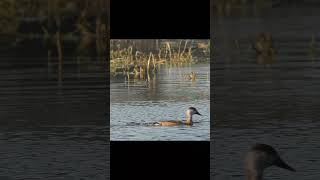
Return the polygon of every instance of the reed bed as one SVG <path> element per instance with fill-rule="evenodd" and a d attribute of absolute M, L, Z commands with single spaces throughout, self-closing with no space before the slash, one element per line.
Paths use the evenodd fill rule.
<path fill-rule="evenodd" d="M 123 49 L 111 50 L 110 55 L 111 58 L 110 63 L 110 72 L 115 75 L 120 73 L 129 75 L 131 73 L 134 77 L 138 77 L 142 78 L 151 73 L 155 73 L 161 64 L 173 64 L 178 65 L 193 64 L 198 62 L 197 58 L 194 58 L 193 53 L 193 48 L 189 40 L 179 41 L 173 49 L 173 43 L 166 42 L 155 52 L 149 52 L 133 51 L 132 46 Z M 208 53 L 210 50 L 210 44 L 202 43 L 198 43 L 196 48 Z"/>

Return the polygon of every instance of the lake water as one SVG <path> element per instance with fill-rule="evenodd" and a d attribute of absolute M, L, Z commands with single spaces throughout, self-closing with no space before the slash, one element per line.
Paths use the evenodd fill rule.
<path fill-rule="evenodd" d="M 44 49 L 30 48 L 26 45 L 24 51 L 1 49 L 0 76 L 0 115 L 1 119 L 0 138 L 0 159 L 1 179 L 109 179 L 109 150 L 107 122 L 106 101 L 107 94 L 106 87 L 106 62 L 98 61 L 94 59 L 78 61 L 76 57 L 65 57 L 60 79 L 58 73 L 58 62 L 56 58 L 47 59 L 43 54 L 47 54 Z"/>
<path fill-rule="evenodd" d="M 260 17 L 237 17 L 213 18 L 212 35 L 216 49 L 213 60 L 214 76 L 213 82 L 214 86 L 214 119 L 212 131 L 213 140 L 211 144 L 211 178 L 222 180 L 244 180 L 243 162 L 244 156 L 249 147 L 255 143 L 266 143 L 275 147 L 286 162 L 297 170 L 295 173 L 275 167 L 270 168 L 265 171 L 265 179 L 298 180 L 314 180 L 320 178 L 319 168 L 320 164 L 320 133 L 319 129 L 320 125 L 319 117 L 320 93 L 320 62 L 319 53 L 310 53 L 310 45 L 312 34 L 316 37 L 316 48 L 319 49 L 319 32 L 320 24 L 317 20 L 320 12 L 315 8 L 305 8 L 278 8 L 267 11 Z M 272 32 L 276 53 L 273 60 L 257 57 L 251 46 L 250 41 L 260 32 Z"/>
<path fill-rule="evenodd" d="M 110 79 L 111 111 L 111 121 L 110 119 L 111 130 L 110 135 L 112 140 L 118 141 L 127 140 L 149 141 L 158 140 L 168 141 L 173 140 L 203 140 L 208 141 L 210 138 L 210 98 L 210 68 L 209 64 L 196 64 L 186 67 L 170 66 L 162 66 L 156 75 L 155 79 L 151 81 L 151 84 L 147 86 L 146 81 L 142 80 L 134 82 L 129 82 L 122 76 L 114 77 Z M 195 107 L 203 116 L 194 115 L 193 117 L 195 122 L 193 126 L 157 127 L 150 126 L 151 123 L 161 120 L 169 120 L 184 119 L 186 109 L 191 106 Z M 186 79 L 186 75 L 192 72 L 197 72 L 197 77 L 195 81 Z"/>

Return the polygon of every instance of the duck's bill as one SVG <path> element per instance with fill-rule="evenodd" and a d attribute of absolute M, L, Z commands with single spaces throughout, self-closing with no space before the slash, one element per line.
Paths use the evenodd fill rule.
<path fill-rule="evenodd" d="M 201 116 L 203 115 L 198 112 L 194 113 L 197 114 Z"/>
<path fill-rule="evenodd" d="M 281 168 L 296 172 L 296 170 L 288 165 L 288 164 L 283 161 L 284 160 L 279 159 L 275 165 Z"/>

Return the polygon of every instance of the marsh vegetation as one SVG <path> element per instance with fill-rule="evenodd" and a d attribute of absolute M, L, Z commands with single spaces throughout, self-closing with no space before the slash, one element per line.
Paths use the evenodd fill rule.
<path fill-rule="evenodd" d="M 62 0 L 47 1 L 37 0 L 4 0 L 0 2 L 0 11 L 1 19 L 0 23 L 1 27 L 0 34 L 2 38 L 1 40 L 7 42 L 9 48 L 13 48 L 22 47 L 26 45 L 40 46 L 41 45 L 45 47 L 50 55 L 59 57 L 59 59 L 63 59 L 63 56 L 72 52 L 87 56 L 102 56 L 106 57 L 106 53 L 107 32 L 109 31 L 108 22 L 108 1 L 102 0 L 92 1 L 68 0 L 70 1 Z"/>
<path fill-rule="evenodd" d="M 110 71 L 112 76 L 125 75 L 129 79 L 145 79 L 150 80 L 150 77 L 155 75 L 160 68 L 172 66 L 184 66 L 209 61 L 210 45 L 209 40 L 197 40 L 199 41 L 191 40 L 154 40 L 111 40 L 110 65 Z M 195 72 L 191 72 L 185 77 L 195 80 L 196 76 Z"/>
<path fill-rule="evenodd" d="M 56 72 L 59 82 L 62 81 L 64 72 L 69 64 L 72 64 L 81 71 L 81 67 L 90 68 L 106 68 L 100 64 L 102 63 L 106 64 L 109 51 L 107 51 L 107 43 L 109 28 L 109 0 L 98 0 L 94 1 L 86 0 L 51 0 L 47 1 L 37 0 L 4 0 L 0 2 L 0 13 L 1 17 L 0 22 L 1 27 L 0 34 L 0 44 L 1 42 L 0 51 L 2 56 L 19 58 L 24 57 L 30 57 L 39 63 L 47 64 L 48 71 L 52 72 Z"/>

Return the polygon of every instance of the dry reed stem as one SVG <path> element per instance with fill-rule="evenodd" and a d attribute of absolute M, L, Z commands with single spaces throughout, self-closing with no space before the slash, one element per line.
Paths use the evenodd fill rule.
<path fill-rule="evenodd" d="M 167 47 L 169 54 L 169 60 L 171 61 L 172 60 L 172 56 L 171 47 L 169 42 L 166 42 Z"/>
<path fill-rule="evenodd" d="M 185 43 L 184 50 L 183 48 L 182 54 L 184 54 L 189 40 L 186 40 Z"/>
<path fill-rule="evenodd" d="M 178 52 L 178 56 L 177 54 L 178 57 L 179 62 L 180 60 L 180 52 L 182 40 L 179 41 Z"/>

